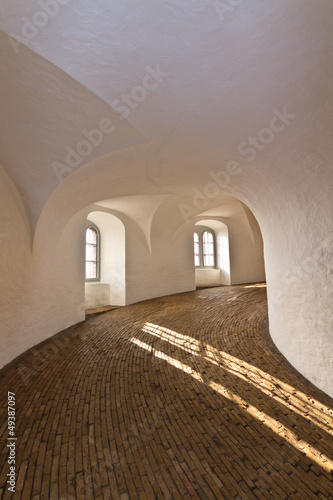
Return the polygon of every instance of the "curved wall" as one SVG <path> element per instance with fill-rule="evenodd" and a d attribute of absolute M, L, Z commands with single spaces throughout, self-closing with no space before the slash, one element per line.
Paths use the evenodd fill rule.
<path fill-rule="evenodd" d="M 270 331 L 273 339 L 277 346 L 298 370 L 330 395 L 333 384 L 331 368 L 332 336 L 332 229 L 332 202 L 328 191 L 322 186 L 320 205 L 312 193 L 312 204 L 306 213 L 303 208 L 296 212 L 295 200 L 289 199 L 286 191 L 286 204 L 276 211 L 277 201 L 271 196 L 263 201 L 263 212 L 257 211 L 263 234 L 268 291 Z M 53 211 L 41 222 L 35 236 L 32 255 L 28 229 L 19 207 L 19 201 L 7 188 L 2 199 L 2 212 L 8 221 L 12 219 L 15 232 L 9 231 L 8 239 L 1 245 L 3 270 L 1 281 L 3 307 L 1 311 L 2 336 L 1 361 L 2 366 L 28 348 L 57 332 L 84 319 L 84 235 L 87 216 L 99 207 L 91 205 L 72 216 L 68 222 L 62 217 L 60 205 L 56 224 L 49 226 Z M 125 226 L 127 251 L 126 256 L 126 303 L 131 303 L 153 297 L 195 289 L 193 258 L 193 224 L 183 224 L 177 202 L 172 208 L 169 201 L 165 206 L 157 210 L 151 226 L 149 243 L 136 222 L 123 214 L 122 218 Z M 297 214 L 296 218 L 289 217 L 291 213 Z M 320 212 L 320 224 L 316 223 Z M 101 214 L 106 219 L 110 214 Z M 140 218 L 148 217 L 142 213 Z"/>
<path fill-rule="evenodd" d="M 229 227 L 232 283 L 258 279 L 251 266 L 260 252 L 258 226 L 236 199 L 248 206 L 259 223 L 263 238 L 268 290 L 270 330 L 275 343 L 294 366 L 327 393 L 333 395 L 332 284 L 332 202 L 333 58 L 332 1 L 282 0 L 240 2 L 221 17 L 210 0 L 199 0 L 189 8 L 188 2 L 141 3 L 96 1 L 69 2 L 30 38 L 22 39 L 22 19 L 33 19 L 36 6 L 33 1 L 3 0 L 0 28 L 0 64 L 3 70 L 0 82 L 0 141 L 1 181 L 0 186 L 1 344 L 0 367 L 44 338 L 84 319 L 84 283 L 82 278 L 85 221 L 89 212 L 106 209 L 122 221 L 126 234 L 126 303 L 195 288 L 192 232 L 197 219 L 217 217 Z M 248 258 L 247 273 L 238 266 Z M 12 42 L 17 35 L 21 43 Z"/>

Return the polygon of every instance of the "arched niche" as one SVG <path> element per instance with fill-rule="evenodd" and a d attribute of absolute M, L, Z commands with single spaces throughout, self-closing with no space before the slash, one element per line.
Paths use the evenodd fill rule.
<path fill-rule="evenodd" d="M 87 220 L 93 223 L 99 229 L 100 235 L 100 280 L 97 282 L 85 282 L 85 305 L 86 309 L 111 305 L 125 305 L 126 299 L 125 254 L 125 228 L 122 222 L 115 216 L 106 212 L 98 211 L 88 213 Z"/>
<path fill-rule="evenodd" d="M 230 268 L 229 245 L 229 234 L 227 225 L 220 221 L 216 220 L 204 220 L 206 219 L 197 221 L 194 227 L 194 231 L 198 228 L 204 227 L 209 229 L 213 232 L 215 241 L 215 268 L 210 268 L 200 267 L 195 269 L 195 274 L 196 286 L 207 286 L 230 285 Z"/>

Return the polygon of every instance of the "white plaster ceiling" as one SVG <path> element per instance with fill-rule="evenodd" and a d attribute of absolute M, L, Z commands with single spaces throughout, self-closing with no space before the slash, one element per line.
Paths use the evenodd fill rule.
<path fill-rule="evenodd" d="M 64 161 L 66 146 L 75 147 L 82 138 L 82 129 L 92 130 L 107 116 L 116 124 L 115 131 L 88 155 L 77 169 L 82 172 L 80 180 L 89 190 L 87 165 L 101 165 L 100 174 L 111 175 L 107 189 L 96 186 L 92 201 L 128 194 L 171 194 L 191 196 L 191 187 L 207 182 L 207 171 L 223 160 L 239 158 L 245 173 L 237 180 L 239 195 L 251 189 L 251 182 L 262 182 L 263 188 L 283 175 L 284 183 L 297 180 L 302 168 L 296 166 L 298 157 L 311 136 L 312 146 L 326 158 L 331 157 L 331 137 L 333 121 L 332 94 L 333 5 L 331 1 L 295 0 L 247 0 L 219 16 L 212 0 L 184 1 L 169 0 L 165 2 L 129 0 L 121 2 L 74 0 L 59 0 L 52 15 L 37 16 L 43 2 L 12 0 L 2 0 L 0 8 L 1 101 L 0 160 L 15 183 L 24 201 L 31 223 L 35 225 L 45 204 L 54 191 L 60 193 L 75 170 L 59 184 L 51 164 Z M 283 110 L 283 106 L 296 117 L 289 130 L 279 133 L 255 162 L 248 162 L 236 153 L 240 141 L 268 125 L 273 109 Z M 158 66 L 165 75 L 158 86 L 131 110 L 126 120 L 122 120 L 115 108 L 114 102 L 142 83 L 149 72 Z M 27 20 L 36 24 L 37 19 L 43 25 L 27 32 Z M 118 189 L 116 180 L 122 177 L 129 187 Z M 153 182 L 150 168 L 152 160 L 157 165 Z M 23 35 L 31 36 L 18 46 L 12 39 L 22 40 Z"/>
<path fill-rule="evenodd" d="M 96 205 L 124 214 L 136 223 L 144 235 L 150 252 L 151 250 L 151 231 L 153 219 L 156 212 L 163 202 L 167 199 L 167 195 L 138 195 L 134 196 L 125 196 L 118 198 L 112 198 L 107 200 L 99 201 Z"/>
<path fill-rule="evenodd" d="M 232 196 L 225 195 L 223 200 L 223 204 L 217 206 L 212 209 L 200 213 L 200 217 L 236 217 L 243 213 L 244 211 L 242 204 Z"/>

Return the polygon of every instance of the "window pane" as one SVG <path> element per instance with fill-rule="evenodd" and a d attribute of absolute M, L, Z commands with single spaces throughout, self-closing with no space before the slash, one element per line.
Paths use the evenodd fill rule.
<path fill-rule="evenodd" d="M 86 242 L 89 243 L 93 244 L 97 244 L 97 231 L 93 228 L 88 228 L 86 232 Z"/>
<path fill-rule="evenodd" d="M 97 264 L 96 262 L 92 262 L 91 277 L 92 279 L 96 279 L 97 277 Z"/>
<path fill-rule="evenodd" d="M 89 245 L 86 245 L 86 260 L 91 261 L 96 261 L 97 259 L 97 246 L 91 244 L 87 244 Z"/>
<path fill-rule="evenodd" d="M 203 260 L 204 266 L 209 266 L 213 267 L 215 265 L 214 246 L 214 240 L 213 235 L 211 232 L 205 231 L 202 236 L 203 240 Z"/>
<path fill-rule="evenodd" d="M 86 231 L 86 258 L 85 256 L 86 262 L 86 279 L 98 279 L 98 251 L 99 253 L 98 247 L 99 243 L 97 230 L 89 226 Z"/>
<path fill-rule="evenodd" d="M 86 279 L 91 279 L 92 277 L 92 263 L 90 262 L 86 262 Z"/>
<path fill-rule="evenodd" d="M 86 260 L 91 260 L 91 246 L 90 244 L 86 244 Z"/>
<path fill-rule="evenodd" d="M 199 237 L 197 233 L 194 233 L 194 260 L 195 266 L 200 266 L 200 252 L 199 241 Z"/>

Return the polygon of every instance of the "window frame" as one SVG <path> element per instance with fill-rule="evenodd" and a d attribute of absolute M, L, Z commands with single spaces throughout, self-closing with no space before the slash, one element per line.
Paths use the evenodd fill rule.
<path fill-rule="evenodd" d="M 194 233 L 197 233 L 199 238 L 199 258 L 200 264 L 195 266 L 195 269 L 216 269 L 217 265 L 216 241 L 216 236 L 214 230 L 206 226 L 194 226 L 193 237 L 193 253 L 194 251 Z M 204 251 L 203 236 L 206 231 L 211 234 L 213 238 L 213 249 L 214 265 L 210 266 L 204 264 Z M 193 263 L 195 264 L 195 259 Z"/>
<path fill-rule="evenodd" d="M 96 224 L 88 220 L 87 221 L 85 233 L 85 282 L 89 283 L 96 282 L 100 282 L 101 268 L 101 234 L 99 229 Z M 96 241 L 97 241 L 96 246 L 96 273 L 97 277 L 95 278 L 87 278 L 86 275 L 86 266 L 87 260 L 86 255 L 87 237 L 87 233 L 88 229 L 92 229 L 96 231 L 97 236 Z M 93 261 L 88 261 L 91 262 L 95 262 Z"/>

